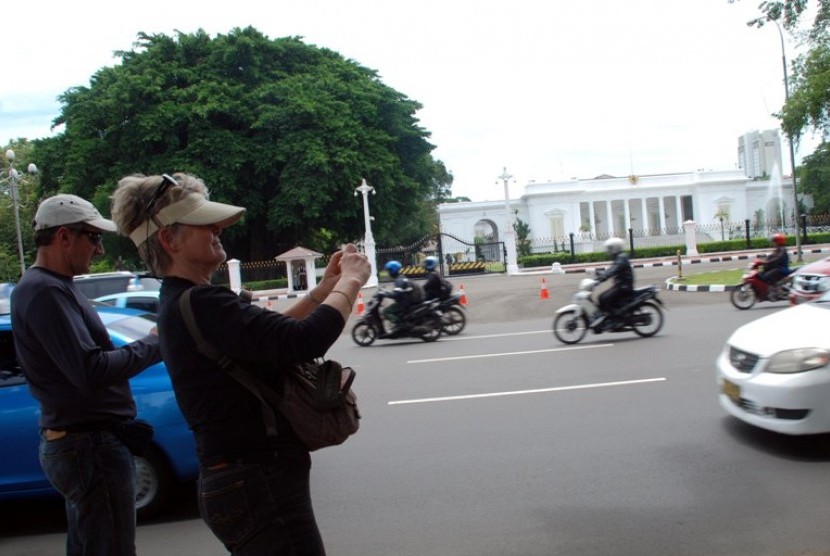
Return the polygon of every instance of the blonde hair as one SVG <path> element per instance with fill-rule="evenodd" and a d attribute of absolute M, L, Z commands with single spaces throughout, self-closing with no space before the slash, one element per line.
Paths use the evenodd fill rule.
<path fill-rule="evenodd" d="M 169 187 L 157 198 L 154 198 L 167 179 L 160 175 L 147 176 L 139 174 L 127 176 L 121 179 L 112 197 L 111 218 L 116 224 L 121 234 L 128 236 L 136 229 L 163 208 L 180 200 L 190 193 L 197 193 L 207 198 L 209 194 L 207 187 L 201 179 L 184 173 L 173 174 L 176 184 Z M 172 261 L 159 242 L 157 233 L 153 233 L 138 248 L 139 255 L 152 273 L 158 276 L 164 276 Z M 175 231 L 178 225 L 174 224 L 170 227 Z"/>

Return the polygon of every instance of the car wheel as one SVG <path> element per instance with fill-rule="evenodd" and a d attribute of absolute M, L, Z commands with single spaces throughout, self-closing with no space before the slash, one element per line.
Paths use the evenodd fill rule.
<path fill-rule="evenodd" d="M 154 515 L 165 505 L 173 485 L 173 476 L 166 459 L 156 449 L 152 448 L 143 456 L 135 456 L 136 476 L 136 510 L 139 518 L 145 519 Z"/>

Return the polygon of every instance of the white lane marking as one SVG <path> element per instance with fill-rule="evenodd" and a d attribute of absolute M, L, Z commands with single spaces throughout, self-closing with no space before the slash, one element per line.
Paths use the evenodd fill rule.
<path fill-rule="evenodd" d="M 574 346 L 568 347 L 526 351 L 483 354 L 463 356 L 458 356 L 439 358 L 412 360 L 407 361 L 408 364 L 429 363 L 486 358 L 520 355 L 527 355 L 532 354 L 579 350 L 611 347 L 615 344 L 608 343 L 606 344 L 599 344 L 587 346 Z"/>
<path fill-rule="evenodd" d="M 471 336 L 454 336 L 450 337 L 446 336 L 441 336 L 440 342 L 453 341 L 474 340 L 479 339 L 487 339 L 491 338 L 515 336 L 538 334 L 552 334 L 552 330 L 539 330 L 535 331 L 530 331 L 510 333 L 487 334 Z"/>
<path fill-rule="evenodd" d="M 499 397 L 566 391 L 633 385 L 667 381 L 665 377 L 643 379 L 625 381 L 598 383 L 528 390 L 500 392 L 466 395 L 440 397 L 392 401 L 388 402 L 388 405 L 398 405 L 452 401 Z"/>

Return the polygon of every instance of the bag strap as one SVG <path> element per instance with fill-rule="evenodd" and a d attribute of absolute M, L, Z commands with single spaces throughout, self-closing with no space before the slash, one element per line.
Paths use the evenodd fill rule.
<path fill-rule="evenodd" d="M 260 402 L 267 436 L 278 436 L 275 412 L 273 406 L 279 405 L 279 398 L 273 390 L 242 368 L 239 364 L 206 341 L 202 334 L 194 315 L 190 298 L 192 287 L 183 293 L 179 300 L 180 311 L 190 334 L 196 343 L 198 351 L 217 363 L 220 367 L 250 391 Z"/>

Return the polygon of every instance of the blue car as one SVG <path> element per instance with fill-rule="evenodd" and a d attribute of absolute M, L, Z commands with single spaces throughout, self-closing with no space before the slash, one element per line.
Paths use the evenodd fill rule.
<path fill-rule="evenodd" d="M 136 457 L 137 481 L 136 507 L 140 518 L 145 518 L 160 510 L 179 481 L 194 480 L 199 471 L 194 439 L 177 405 L 169 377 L 163 363 L 151 366 L 131 380 L 131 386 L 138 410 L 138 417 L 151 423 L 155 429 L 152 449 L 143 457 Z M 43 474 L 38 459 L 39 432 L 38 421 L 40 412 L 38 404 L 30 395 L 15 355 L 9 314 L 0 314 L 0 446 L 0 500 L 4 500 L 57 495 Z M 145 315 L 139 311 L 101 306 L 96 308 L 115 345 L 120 346 L 145 336 L 155 324 L 152 315 Z"/>

